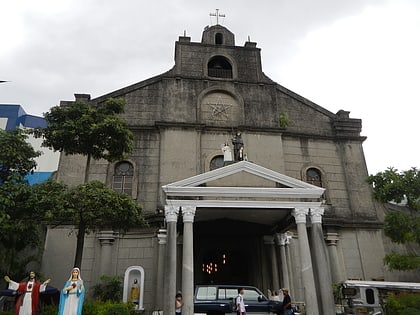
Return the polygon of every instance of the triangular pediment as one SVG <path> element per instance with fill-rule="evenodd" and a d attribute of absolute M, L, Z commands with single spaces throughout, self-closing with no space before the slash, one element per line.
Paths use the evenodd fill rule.
<path fill-rule="evenodd" d="M 318 187 L 294 178 L 284 175 L 280 173 L 247 161 L 241 161 L 204 173 L 169 184 L 163 187 L 194 187 L 198 186 L 223 178 L 229 177 L 240 172 L 244 172 L 255 175 L 258 177 L 269 180 L 290 188 L 314 188 L 323 189 Z"/>
<path fill-rule="evenodd" d="M 324 192 L 324 189 L 307 183 L 261 166 L 247 161 L 242 161 L 166 185 L 162 187 L 168 199 L 213 199 L 224 199 L 226 204 L 233 203 L 239 199 L 253 198 L 263 203 L 275 200 L 290 200 L 294 202 L 305 199 L 319 200 Z M 234 181 L 236 184 L 232 186 L 230 179 L 236 176 L 242 176 L 242 178 L 253 177 L 254 179 L 247 182 L 243 178 L 242 182 Z M 258 181 L 266 183 L 272 183 L 261 185 Z M 255 186 L 248 184 L 251 182 L 256 184 Z M 227 182 L 227 186 L 222 184 Z"/>

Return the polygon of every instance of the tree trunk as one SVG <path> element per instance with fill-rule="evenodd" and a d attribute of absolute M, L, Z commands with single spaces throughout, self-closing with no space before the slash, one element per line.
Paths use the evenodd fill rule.
<path fill-rule="evenodd" d="M 74 266 L 75 267 L 81 268 L 82 258 L 83 254 L 84 240 L 86 232 L 86 227 L 84 223 L 79 223 L 77 235 L 77 242 Z M 90 163 L 91 159 L 91 155 L 89 153 L 87 156 L 85 171 L 84 178 L 84 184 L 88 183 L 89 179 Z"/>
<path fill-rule="evenodd" d="M 85 184 L 88 183 L 89 179 L 90 165 L 91 159 L 91 155 L 89 154 L 88 153 L 87 158 L 85 170 L 84 182 Z"/>
<path fill-rule="evenodd" d="M 77 238 L 77 242 L 75 259 L 74 266 L 75 267 L 81 268 L 82 258 L 83 253 L 84 241 L 86 231 L 86 227 L 84 223 L 80 223 L 78 227 Z"/>

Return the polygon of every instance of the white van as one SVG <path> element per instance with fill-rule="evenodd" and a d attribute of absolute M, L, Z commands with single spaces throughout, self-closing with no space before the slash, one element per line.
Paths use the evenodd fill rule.
<path fill-rule="evenodd" d="M 374 281 L 367 281 L 347 280 L 341 283 L 342 305 L 338 314 L 367 315 L 377 315 L 386 314 L 384 311 L 384 307 L 389 293 L 394 292 L 394 293 L 401 292 L 416 292 L 420 293 L 420 283 L 396 282 Z"/>

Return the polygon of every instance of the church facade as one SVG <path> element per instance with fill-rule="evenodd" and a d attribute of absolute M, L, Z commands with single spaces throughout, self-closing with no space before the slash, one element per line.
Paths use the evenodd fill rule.
<path fill-rule="evenodd" d="M 86 237 L 81 274 L 88 288 L 97 282 L 102 274 L 124 276 L 127 268 L 140 267 L 142 308 L 148 313 L 158 309 L 173 314 L 175 292 L 182 291 L 185 303 L 183 313 L 192 314 L 194 285 L 216 283 L 256 286 L 265 292 L 288 286 L 293 300 L 306 304 L 307 314 L 333 314 L 332 284 L 347 279 L 384 279 L 388 276 L 382 261 L 386 247 L 382 229 L 383 209 L 372 201 L 371 190 L 365 180 L 368 175 L 362 145 L 365 137 L 361 135 L 361 120 L 352 118 L 343 110 L 333 113 L 272 81 L 262 70 L 261 53 L 255 42 L 248 41 L 242 46 L 236 46 L 234 34 L 220 24 L 205 28 L 200 43 L 181 35 L 175 45 L 175 66 L 167 72 L 94 99 L 84 94 L 76 94 L 76 100 L 84 100 L 99 105 L 109 97 L 123 97 L 126 103 L 124 118 L 134 134 L 134 150 L 126 160 L 113 163 L 93 160 L 89 176 L 131 196 L 141 205 L 150 225 L 146 228 L 132 229 L 123 236 L 116 231 L 100 231 Z M 58 282 L 63 282 L 72 266 L 76 241 L 72 228 L 66 225 L 47 230 L 42 272 Z M 85 158 L 61 155 L 56 179 L 71 185 L 83 182 Z"/>

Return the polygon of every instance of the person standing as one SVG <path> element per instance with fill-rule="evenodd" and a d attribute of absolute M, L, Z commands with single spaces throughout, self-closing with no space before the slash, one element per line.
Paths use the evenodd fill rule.
<path fill-rule="evenodd" d="M 273 301 L 280 301 L 280 299 L 279 294 L 277 290 L 275 290 L 272 298 Z"/>
<path fill-rule="evenodd" d="M 181 315 L 182 313 L 182 305 L 183 307 L 182 294 L 179 292 L 178 292 L 175 297 L 175 314 L 177 315 Z"/>
<path fill-rule="evenodd" d="M 246 310 L 243 296 L 244 294 L 244 290 L 243 288 L 239 288 L 238 291 L 238 295 L 236 299 L 237 313 L 237 315 L 246 315 Z"/>
<path fill-rule="evenodd" d="M 64 287 L 61 291 L 60 298 L 59 310 L 58 315 L 81 315 L 83 306 L 85 291 L 83 281 L 81 277 L 79 268 L 76 267 L 72 269 L 71 274 L 69 280 L 65 283 Z"/>
<path fill-rule="evenodd" d="M 50 282 L 50 278 L 41 284 L 40 282 L 36 280 L 36 274 L 32 270 L 29 274 L 29 280 L 26 282 L 22 282 L 18 283 L 12 280 L 7 276 L 4 277 L 5 281 L 9 283 L 9 289 L 23 294 L 20 294 L 16 301 L 15 312 L 16 315 L 36 315 L 37 313 L 39 302 L 39 296 L 40 292 L 44 292 L 48 283 Z"/>
<path fill-rule="evenodd" d="M 282 305 L 283 311 L 283 315 L 293 315 L 292 305 L 291 303 L 291 299 L 288 292 L 288 289 L 284 288 L 282 289 L 283 295 L 283 301 Z"/>

